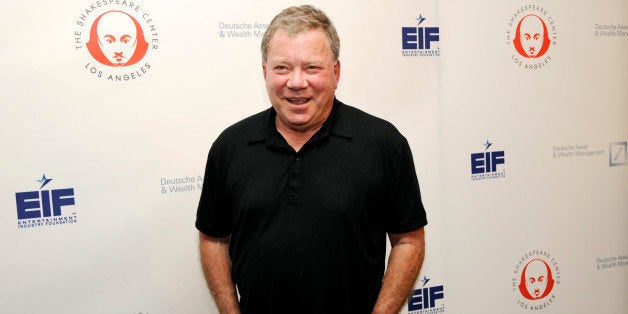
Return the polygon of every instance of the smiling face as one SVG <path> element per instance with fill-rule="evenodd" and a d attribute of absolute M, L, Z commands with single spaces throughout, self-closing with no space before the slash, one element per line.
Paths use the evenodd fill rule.
<path fill-rule="evenodd" d="M 290 36 L 284 29 L 278 29 L 271 38 L 268 47 L 267 59 L 263 64 L 263 72 L 268 95 L 271 103 L 277 114 L 276 119 L 276 125 L 279 130 L 286 130 L 300 132 L 314 131 L 319 129 L 329 115 L 333 106 L 334 96 L 338 84 L 340 73 L 340 63 L 333 58 L 329 42 L 324 32 L 320 29 L 313 29 Z"/>
<path fill-rule="evenodd" d="M 132 19 L 127 15 L 121 12 L 108 12 L 101 17 L 97 27 L 98 45 L 105 56 L 113 65 L 120 66 L 128 62 L 135 52 L 137 41 L 137 32 L 136 27 Z"/>
<path fill-rule="evenodd" d="M 529 15 L 524 18 L 521 22 L 520 30 L 521 36 L 519 39 L 524 50 L 526 54 L 530 57 L 536 57 L 540 50 L 543 45 L 545 36 L 544 31 L 543 23 L 539 17 L 533 15 Z"/>

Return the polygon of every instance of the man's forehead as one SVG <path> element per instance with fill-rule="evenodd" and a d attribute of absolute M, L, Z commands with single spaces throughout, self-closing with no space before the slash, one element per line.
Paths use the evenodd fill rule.
<path fill-rule="evenodd" d="M 275 39 L 279 37 L 282 38 L 287 38 L 293 40 L 299 37 L 306 36 L 306 35 L 318 38 L 323 39 L 328 42 L 326 35 L 322 28 L 304 28 L 293 30 L 283 27 L 279 27 L 273 34 L 270 40 L 270 44 Z"/>
<path fill-rule="evenodd" d="M 299 47 L 290 47 L 292 51 L 307 52 L 308 50 L 313 52 L 318 51 L 327 51 L 331 53 L 331 47 L 324 33 L 319 29 L 312 29 L 310 30 L 291 34 L 284 30 L 277 30 L 270 40 L 268 48 L 269 58 L 281 51 L 283 47 L 294 45 Z"/>

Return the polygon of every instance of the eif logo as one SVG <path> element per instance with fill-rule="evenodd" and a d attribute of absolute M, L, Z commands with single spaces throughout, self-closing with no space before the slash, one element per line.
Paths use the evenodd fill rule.
<path fill-rule="evenodd" d="M 419 23 L 415 26 L 409 27 L 402 27 L 401 31 L 402 35 L 402 54 L 404 57 L 425 56 L 440 56 L 440 49 L 437 44 L 440 40 L 439 27 L 422 25 L 427 19 L 420 14 L 415 20 Z"/>
<path fill-rule="evenodd" d="M 72 223 L 76 223 L 77 219 L 76 212 L 73 212 L 67 207 L 75 205 L 74 188 L 50 189 L 43 189 L 54 179 L 48 178 L 44 174 L 41 179 L 35 181 L 40 184 L 39 190 L 15 193 L 18 223 L 18 228 L 27 228 Z"/>
<path fill-rule="evenodd" d="M 471 177 L 473 181 L 477 180 L 501 178 L 505 177 L 505 171 L 504 166 L 506 161 L 505 159 L 505 151 L 490 151 L 488 150 L 494 144 L 487 140 L 483 146 L 485 147 L 484 152 L 474 153 L 471 154 L 470 162 L 471 166 Z"/>
<path fill-rule="evenodd" d="M 419 289 L 414 290 L 408 301 L 408 312 L 413 314 L 434 313 L 440 313 L 444 312 L 444 307 L 439 300 L 444 299 L 444 285 L 431 286 L 427 286 L 427 283 L 431 280 L 426 275 L 424 278 L 419 281 L 423 283 L 423 286 Z"/>

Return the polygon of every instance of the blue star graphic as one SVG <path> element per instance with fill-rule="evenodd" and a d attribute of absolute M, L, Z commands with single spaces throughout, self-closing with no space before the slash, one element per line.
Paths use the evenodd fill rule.
<path fill-rule="evenodd" d="M 39 180 L 35 180 L 38 182 L 43 184 L 41 185 L 40 189 L 44 187 L 46 185 L 51 181 L 53 180 L 51 179 L 46 178 L 45 174 L 43 174 L 41 179 Z"/>
<path fill-rule="evenodd" d="M 431 279 L 427 278 L 427 276 L 423 276 L 425 277 L 419 281 L 423 282 L 423 286 L 425 286 L 430 280 Z"/>
<path fill-rule="evenodd" d="M 485 144 L 482 145 L 485 146 L 485 150 L 489 150 L 487 149 L 494 143 L 491 143 L 487 140 Z"/>
<path fill-rule="evenodd" d="M 418 18 L 415 19 L 419 22 L 418 25 L 419 25 L 427 18 L 422 17 L 421 13 Z"/>

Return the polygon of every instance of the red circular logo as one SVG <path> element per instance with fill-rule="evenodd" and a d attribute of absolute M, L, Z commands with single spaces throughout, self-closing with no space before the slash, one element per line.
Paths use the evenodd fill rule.
<path fill-rule="evenodd" d="M 517 26 L 515 36 L 513 40 L 514 47 L 520 55 L 526 58 L 538 58 L 544 55 L 548 51 L 551 42 L 549 38 L 548 30 L 545 21 L 537 15 L 533 14 L 530 14 L 523 17 L 519 22 Z"/>
<path fill-rule="evenodd" d="M 148 49 L 148 44 L 145 39 L 143 29 L 134 17 L 122 11 L 114 10 L 103 13 L 97 17 L 93 23 L 90 30 L 90 38 L 86 45 L 88 50 L 94 59 L 104 65 L 115 67 L 123 67 L 132 65 L 140 61 L 145 56 Z"/>
<path fill-rule="evenodd" d="M 521 273 L 520 283 L 518 287 L 520 292 L 523 297 L 529 300 L 537 300 L 542 299 L 549 295 L 552 290 L 554 285 L 554 281 L 550 267 L 548 263 L 541 259 L 533 259 L 526 264 Z"/>

